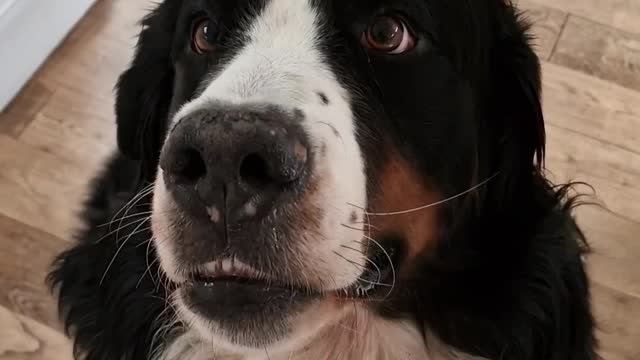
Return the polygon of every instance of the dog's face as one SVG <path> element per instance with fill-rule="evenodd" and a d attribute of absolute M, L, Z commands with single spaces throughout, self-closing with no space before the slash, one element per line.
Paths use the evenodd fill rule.
<path fill-rule="evenodd" d="M 404 284 L 415 280 L 418 268 L 435 256 L 458 220 L 453 211 L 469 203 L 459 200 L 469 189 L 478 203 L 483 196 L 480 187 L 503 171 L 506 186 L 518 160 L 529 165 L 540 144 L 537 63 L 509 6 L 498 0 L 335 1 L 331 0 L 194 0 L 164 2 L 146 19 L 134 65 L 121 78 L 118 105 L 119 139 L 122 151 L 156 169 L 149 171 L 155 182 L 152 221 L 155 245 L 163 270 L 175 286 L 174 300 L 183 321 L 211 340 L 230 349 L 282 348 L 311 336 L 355 306 L 376 315 L 381 307 L 412 297 Z M 531 112 L 515 120 L 517 109 Z"/>

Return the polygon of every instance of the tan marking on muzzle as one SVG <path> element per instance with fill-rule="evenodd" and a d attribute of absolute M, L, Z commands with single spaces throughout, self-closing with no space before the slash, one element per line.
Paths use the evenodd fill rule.
<path fill-rule="evenodd" d="M 386 235 L 399 235 L 407 240 L 408 254 L 410 259 L 435 245 L 437 229 L 437 208 L 421 208 L 427 205 L 432 204 L 442 199 L 442 195 L 427 186 L 427 178 L 419 174 L 411 164 L 402 156 L 394 151 L 389 155 L 381 169 L 376 182 L 377 186 L 370 203 L 371 207 L 370 221 L 374 238 Z M 423 209 L 411 211 L 419 208 Z"/>

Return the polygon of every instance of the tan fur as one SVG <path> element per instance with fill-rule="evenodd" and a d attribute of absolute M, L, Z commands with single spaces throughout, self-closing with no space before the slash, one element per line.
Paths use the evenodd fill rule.
<path fill-rule="evenodd" d="M 442 199 L 441 195 L 427 186 L 424 179 L 403 156 L 389 149 L 390 156 L 386 159 L 379 175 L 376 194 L 371 201 L 371 210 L 373 214 L 368 217 L 374 233 L 400 235 L 407 239 L 410 257 L 416 256 L 434 245 L 437 226 L 437 208 L 429 208 L 398 214 L 388 214 L 390 213 L 403 212 L 437 202 Z"/>

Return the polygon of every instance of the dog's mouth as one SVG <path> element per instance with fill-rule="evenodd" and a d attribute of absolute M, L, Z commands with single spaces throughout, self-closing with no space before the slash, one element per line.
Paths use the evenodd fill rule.
<path fill-rule="evenodd" d="M 380 251 L 370 251 L 368 265 L 353 284 L 345 288 L 336 290 L 325 290 L 294 281 L 295 276 L 277 275 L 261 271 L 235 258 L 214 261 L 185 274 L 186 280 L 179 283 L 174 283 L 181 306 L 189 310 L 194 316 L 186 317 L 199 319 L 220 329 L 228 335 L 239 336 L 249 336 L 269 342 L 286 336 L 290 328 L 290 321 L 298 315 L 306 314 L 316 306 L 323 304 L 344 304 L 354 301 L 368 302 L 373 299 L 386 299 L 393 289 L 396 275 L 395 270 L 397 258 L 397 252 L 390 242 L 383 246 L 379 246 Z M 244 343 L 242 338 L 233 338 L 233 342 Z M 265 333 L 272 337 L 264 338 Z"/>
<path fill-rule="evenodd" d="M 367 264 L 362 273 L 352 285 L 342 289 L 325 291 L 280 278 L 256 269 L 234 258 L 215 261 L 207 264 L 187 274 L 187 280 L 181 284 L 176 284 L 180 287 L 197 291 L 203 295 L 208 293 L 212 295 L 217 291 L 228 293 L 228 290 L 237 289 L 251 290 L 257 294 L 272 294 L 276 292 L 287 293 L 291 296 L 320 296 L 332 293 L 337 297 L 351 299 L 370 298 L 375 294 L 388 293 L 392 292 L 396 277 L 395 269 L 398 259 L 398 253 L 392 242 L 387 242 L 383 245 L 379 245 L 376 251 L 372 251 L 368 259 Z"/>
<path fill-rule="evenodd" d="M 188 279 L 185 284 L 192 287 L 198 287 L 211 288 L 224 283 L 243 283 L 249 285 L 260 285 L 270 283 L 270 279 L 266 274 L 247 265 L 233 258 L 211 262 L 195 270 L 188 275 Z"/>
<path fill-rule="evenodd" d="M 179 286 L 187 296 L 195 300 L 200 307 L 208 307 L 220 306 L 228 310 L 235 305 L 246 307 L 249 304 L 259 305 L 264 302 L 274 301 L 279 298 L 291 298 L 301 296 L 311 296 L 316 295 L 314 291 L 296 285 L 265 273 L 250 266 L 236 259 L 232 258 L 212 262 L 188 274 L 188 280 Z"/>
<path fill-rule="evenodd" d="M 268 328 L 281 321 L 286 314 L 292 313 L 306 304 L 321 296 L 321 294 L 270 275 L 256 269 L 236 259 L 227 259 L 212 262 L 188 274 L 186 281 L 177 285 L 180 297 L 185 306 L 195 313 L 209 320 L 214 320 L 224 328 L 233 328 L 238 324 L 243 323 L 249 326 L 246 331 L 252 333 L 263 333 L 262 327 Z"/>

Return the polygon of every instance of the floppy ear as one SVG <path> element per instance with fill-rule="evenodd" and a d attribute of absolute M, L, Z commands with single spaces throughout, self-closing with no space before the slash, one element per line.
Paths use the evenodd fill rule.
<path fill-rule="evenodd" d="M 492 107 L 492 121 L 498 121 L 496 137 L 498 141 L 496 152 L 498 163 L 493 167 L 501 173 L 501 183 L 504 199 L 514 198 L 513 192 L 532 181 L 535 175 L 539 175 L 544 164 L 545 140 L 545 132 L 544 119 L 541 102 L 541 71 L 539 59 L 532 48 L 528 24 L 509 1 L 498 0 L 498 15 L 495 26 L 496 36 L 491 54 L 493 90 Z"/>
<path fill-rule="evenodd" d="M 171 54 L 173 39 L 176 25 L 177 1 L 165 1 L 140 22 L 143 27 L 139 37 L 134 58 L 129 68 L 120 76 L 117 86 L 116 108 L 118 145 L 121 152 L 131 159 L 140 160 L 148 170 L 154 169 L 163 141 L 173 90 L 174 73 Z"/>

